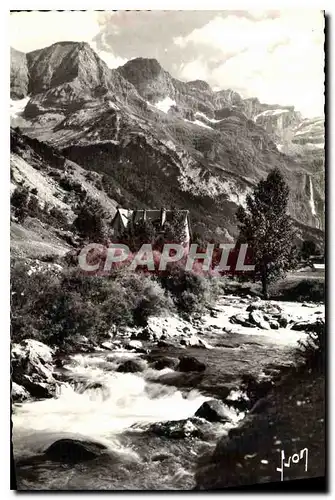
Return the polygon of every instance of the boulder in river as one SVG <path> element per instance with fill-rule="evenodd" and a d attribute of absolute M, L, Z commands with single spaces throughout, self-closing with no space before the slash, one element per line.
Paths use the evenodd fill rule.
<path fill-rule="evenodd" d="M 117 372 L 126 373 L 131 373 L 142 372 L 143 370 L 143 365 L 137 361 L 133 360 L 128 360 L 123 363 L 117 368 Z"/>
<path fill-rule="evenodd" d="M 159 358 L 153 363 L 152 368 L 156 370 L 161 370 L 165 368 L 169 368 L 173 369 L 177 366 L 178 362 L 178 360 L 174 358 L 166 357 L 163 357 Z"/>
<path fill-rule="evenodd" d="M 282 328 L 286 328 L 289 322 L 289 319 L 287 315 L 283 313 L 280 313 L 276 318 L 276 319 L 278 322 L 280 327 Z"/>
<path fill-rule="evenodd" d="M 145 354 L 147 353 L 146 349 L 143 348 L 143 345 L 141 341 L 139 340 L 130 340 L 125 346 L 125 348 L 129 350 L 136 351 L 137 353 L 141 353 Z"/>
<path fill-rule="evenodd" d="M 146 326 L 139 331 L 135 333 L 135 332 L 132 334 L 131 339 L 136 340 L 152 341 L 156 339 L 157 339 L 157 335 L 152 331 L 152 329 L 147 326 Z"/>
<path fill-rule="evenodd" d="M 269 322 L 270 328 L 273 329 L 279 329 L 279 325 L 280 326 L 278 321 L 274 319 L 270 319 Z"/>
<path fill-rule="evenodd" d="M 265 314 L 271 315 L 280 314 L 282 311 L 281 307 L 277 304 L 271 303 L 266 301 L 258 300 L 257 300 L 248 306 L 246 310 L 249 312 L 255 311 L 256 310 L 261 311 Z"/>
<path fill-rule="evenodd" d="M 274 381 L 270 379 L 266 379 L 256 380 L 254 376 L 249 374 L 244 374 L 242 377 L 242 387 L 245 391 L 250 400 L 252 405 L 261 398 L 265 397 L 274 386 Z"/>
<path fill-rule="evenodd" d="M 188 372 L 195 371 L 200 372 L 205 371 L 206 367 L 206 365 L 198 360 L 194 357 L 188 356 L 181 356 L 179 359 L 179 363 L 177 367 L 177 370 L 183 372 Z"/>
<path fill-rule="evenodd" d="M 53 397 L 55 393 L 57 382 L 53 376 L 53 358 L 54 350 L 41 342 L 31 339 L 25 339 L 21 343 L 12 345 L 11 355 L 12 377 L 12 381 L 19 385 L 24 387 L 33 397 L 44 398 Z"/>
<path fill-rule="evenodd" d="M 255 326 L 255 324 L 249 320 L 249 315 L 240 313 L 241 314 L 237 314 L 230 317 L 229 321 L 234 324 L 240 324 L 240 325 L 245 327 L 254 328 Z"/>
<path fill-rule="evenodd" d="M 224 405 L 217 400 L 213 400 L 205 401 L 196 412 L 194 416 L 196 417 L 203 418 L 210 422 L 226 422 L 231 421 L 225 410 Z"/>
<path fill-rule="evenodd" d="M 185 345 L 188 347 L 192 347 L 208 349 L 212 349 L 214 348 L 205 341 L 205 340 L 198 337 L 194 335 L 192 335 L 189 339 L 185 339 L 184 341 L 184 345 Z"/>
<path fill-rule="evenodd" d="M 292 330 L 299 331 L 312 332 L 319 333 L 323 333 L 325 328 L 325 323 L 323 319 L 324 318 L 317 318 L 316 320 L 310 321 L 302 321 L 294 323 L 293 324 L 291 328 Z"/>
<path fill-rule="evenodd" d="M 53 382 L 45 382 L 41 381 L 37 378 L 27 375 L 23 375 L 21 381 L 23 386 L 29 393 L 33 397 L 38 399 L 42 399 L 53 398 L 56 394 L 57 383 L 55 379 Z"/>
<path fill-rule="evenodd" d="M 199 425 L 197 425 L 197 419 L 185 419 L 183 420 L 169 421 L 163 422 L 159 422 L 149 425 L 149 432 L 163 437 L 175 439 L 180 439 L 192 437 L 203 438 L 203 433 L 201 429 L 201 421 L 199 421 Z"/>
<path fill-rule="evenodd" d="M 12 401 L 15 402 L 21 402 L 29 398 L 29 394 L 27 390 L 22 386 L 14 382 L 13 381 L 11 389 L 11 393 Z"/>
<path fill-rule="evenodd" d="M 271 327 L 268 321 L 266 321 L 261 311 L 259 310 L 254 310 L 249 313 L 249 321 L 254 324 L 258 327 L 262 329 L 270 330 L 272 328 Z"/>
<path fill-rule="evenodd" d="M 111 350 L 115 349 L 115 346 L 113 342 L 111 341 L 104 341 L 101 345 L 104 349 Z"/>
<path fill-rule="evenodd" d="M 82 441 L 71 439 L 60 439 L 48 447 L 44 453 L 47 459 L 65 463 L 77 463 L 91 460 L 100 456 L 106 452 L 107 448 L 100 443 L 88 441 Z"/>

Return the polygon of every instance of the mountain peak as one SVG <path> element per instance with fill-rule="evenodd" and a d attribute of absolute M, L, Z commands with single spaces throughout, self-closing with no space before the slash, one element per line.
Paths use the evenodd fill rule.
<path fill-rule="evenodd" d="M 136 71 L 140 71 L 143 76 L 152 77 L 156 76 L 162 71 L 164 71 L 159 62 L 154 58 L 147 58 L 139 57 L 130 60 L 125 63 L 120 69 L 126 71 L 130 74 Z"/>
<path fill-rule="evenodd" d="M 64 41 L 55 43 L 43 49 L 36 50 L 27 54 L 27 58 L 30 77 L 29 91 L 36 94 L 75 80 L 79 81 L 80 86 L 87 91 L 98 86 L 106 85 L 109 78 L 110 71 L 106 65 L 97 55 L 87 42 Z"/>
<path fill-rule="evenodd" d="M 189 81 L 187 83 L 188 86 L 192 88 L 192 87 L 202 91 L 212 92 L 212 90 L 209 84 L 205 81 L 198 79 L 197 80 Z"/>
<path fill-rule="evenodd" d="M 172 98 L 174 97 L 175 91 L 172 81 L 172 77 L 168 72 L 164 70 L 156 59 L 144 58 L 141 57 L 130 60 L 123 66 L 117 69 L 118 72 L 136 88 L 138 92 L 143 98 L 151 101 L 157 98 L 168 96 Z"/>

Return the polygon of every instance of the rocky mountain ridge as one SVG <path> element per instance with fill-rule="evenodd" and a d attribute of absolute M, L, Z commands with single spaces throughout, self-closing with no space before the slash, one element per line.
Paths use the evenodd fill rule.
<path fill-rule="evenodd" d="M 236 235 L 235 211 L 238 204 L 243 203 L 250 188 L 272 168 L 278 165 L 288 181 L 291 189 L 290 214 L 306 226 L 323 229 L 324 209 L 324 186 L 322 148 L 322 121 L 305 120 L 291 107 L 262 104 L 256 99 L 244 99 L 232 90 L 213 91 L 207 83 L 200 80 L 185 83 L 177 80 L 162 68 L 156 60 L 139 58 L 131 60 L 116 70 L 111 70 L 86 43 L 62 42 L 27 54 L 12 52 L 11 65 L 11 96 L 18 110 L 18 99 L 29 99 L 20 112 L 16 112 L 13 121 L 26 135 L 55 147 L 61 154 L 84 168 L 107 176 L 118 194 L 118 202 L 121 206 L 158 208 L 164 205 L 189 209 L 196 230 L 208 238 L 227 233 L 231 239 Z M 316 153 L 309 146 L 306 154 L 304 145 L 313 144 L 312 135 L 318 140 Z M 278 150 L 285 137 L 286 150 L 290 156 Z M 292 153 L 291 146 L 296 140 L 300 150 Z M 294 130 L 293 139 L 287 139 L 289 131 Z"/>

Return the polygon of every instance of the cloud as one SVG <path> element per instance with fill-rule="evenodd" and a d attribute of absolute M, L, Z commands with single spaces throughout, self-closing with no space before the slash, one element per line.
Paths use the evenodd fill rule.
<path fill-rule="evenodd" d="M 40 49 L 60 41 L 90 41 L 100 32 L 100 26 L 98 22 L 99 13 L 95 12 L 75 12 L 67 11 L 61 12 L 53 11 L 45 12 L 33 11 L 31 12 L 25 12 L 11 13 L 10 18 L 10 45 L 17 50 L 24 52 L 29 52 L 33 50 Z"/>
<path fill-rule="evenodd" d="M 280 15 L 272 18 L 262 18 L 256 22 L 252 19 L 230 16 L 223 18 L 219 15 L 202 27 L 194 30 L 185 37 L 177 37 L 173 42 L 184 51 L 190 46 L 198 51 L 199 57 L 182 66 L 179 76 L 184 79 L 194 79 L 196 72 L 201 80 L 206 78 L 211 87 L 230 88 L 240 91 L 244 97 L 256 96 L 263 102 L 294 105 L 306 116 L 323 115 L 324 99 L 324 33 L 324 21 L 321 11 L 282 11 Z M 216 64 L 204 59 L 201 55 L 204 47 L 212 47 L 212 60 L 216 60 Z"/>
<path fill-rule="evenodd" d="M 105 46 L 106 50 L 99 50 L 97 43 L 92 41 L 101 31 L 102 23 L 104 19 L 104 14 L 92 11 L 78 12 L 73 12 L 69 11 L 61 12 L 54 11 L 44 12 L 32 11 L 34 12 L 26 12 L 12 13 L 10 17 L 10 43 L 12 47 L 23 52 L 28 52 L 46 47 L 56 42 L 65 41 L 89 42 L 91 46 L 99 55 L 110 68 L 115 68 L 126 63 L 127 59 L 116 55 Z M 113 12 L 108 13 L 108 19 L 112 18 Z"/>
<path fill-rule="evenodd" d="M 128 59 L 117 56 L 110 51 L 100 50 L 97 47 L 97 46 L 96 42 L 89 42 L 92 48 L 107 65 L 109 68 L 114 69 L 125 64 L 128 60 Z"/>

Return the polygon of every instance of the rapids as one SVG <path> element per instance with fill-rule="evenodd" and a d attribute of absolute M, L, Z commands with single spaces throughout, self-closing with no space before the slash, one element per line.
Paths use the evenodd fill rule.
<path fill-rule="evenodd" d="M 84 354 L 77 354 L 69 357 L 65 365 L 67 382 L 59 385 L 58 393 L 55 398 L 14 404 L 12 418 L 12 438 L 19 490 L 190 490 L 195 486 L 194 473 L 199 457 L 215 447 L 218 437 L 225 434 L 245 416 L 231 407 L 226 408 L 231 422 L 210 424 L 211 438 L 202 439 L 198 438 L 173 439 L 148 433 L 149 424 L 171 420 L 180 420 L 192 417 L 205 400 L 219 398 L 225 386 L 231 388 L 230 401 L 237 397 L 240 377 L 244 373 L 262 374 L 264 369 L 271 363 L 279 364 L 289 362 L 292 350 L 303 333 L 287 329 L 265 331 L 229 324 L 229 316 L 241 310 L 241 301 L 232 302 L 231 298 L 223 300 L 216 317 L 206 316 L 202 320 L 207 333 L 205 337 L 214 348 L 210 350 L 188 348 L 187 353 L 205 363 L 207 367 L 203 377 L 194 383 L 188 374 L 179 373 L 167 368 L 157 371 L 149 367 L 140 355 L 121 349 Z M 108 448 L 108 456 L 75 465 L 53 462 L 40 455 L 53 443 L 62 437 L 99 442 Z M 286 302 L 283 306 L 289 315 L 294 312 L 296 319 L 310 319 L 317 314 L 322 314 L 320 305 L 304 306 Z M 142 365 L 144 371 L 135 373 L 120 373 L 116 371 L 120 364 L 135 357 Z M 167 354 L 176 357 L 187 352 L 183 348 Z M 229 333 L 222 332 L 222 325 L 229 327 Z"/>
<path fill-rule="evenodd" d="M 196 390 L 183 392 L 174 387 L 154 382 L 155 374 L 163 375 L 173 371 L 167 368 L 158 372 L 147 367 L 142 373 L 119 373 L 115 371 L 120 362 L 138 355 L 120 350 L 119 352 L 109 353 L 106 360 L 106 352 L 72 356 L 65 367 L 68 371 L 71 382 L 59 386 L 59 392 L 55 398 L 23 403 L 14 405 L 12 418 L 14 455 L 18 463 L 24 459 L 28 459 L 24 466 L 19 465 L 20 487 L 24 489 L 59 489 L 77 489 L 68 482 L 78 478 L 78 489 L 130 489 L 155 488 L 160 489 L 189 488 L 194 475 L 190 471 L 193 467 L 199 450 L 209 445 L 198 443 L 183 445 L 183 440 L 178 443 L 172 443 L 166 438 L 152 437 L 145 434 L 145 424 L 169 420 L 178 420 L 192 417 L 203 402 L 211 398 L 204 396 Z M 107 464 L 95 463 L 88 466 L 82 464 L 70 470 L 63 464 L 57 465 L 45 462 L 36 466 L 34 459 L 29 465 L 29 457 L 40 455 L 50 444 L 64 437 L 77 438 L 95 441 L 105 445 L 113 458 L 111 467 L 118 463 L 119 481 L 113 476 L 113 481 L 107 482 L 104 471 Z M 173 458 L 173 463 L 169 464 L 167 475 L 161 476 L 160 471 L 164 462 L 156 459 L 154 455 L 166 454 L 165 463 L 177 450 L 180 455 L 180 460 Z M 138 471 L 146 467 L 147 461 L 151 462 L 152 476 L 147 472 L 137 478 Z M 224 433 L 231 425 L 216 424 L 216 436 Z M 239 418 L 234 410 L 227 409 L 235 421 Z M 131 477 L 131 471 L 136 471 L 137 480 Z M 92 479 L 98 475 L 102 484 Z M 59 477 L 59 481 L 55 479 L 55 474 Z"/>

